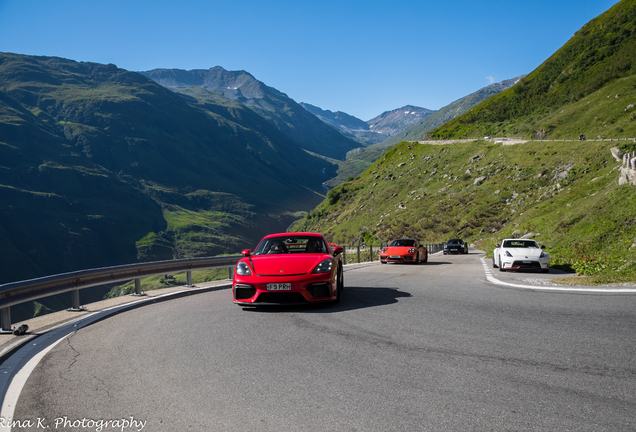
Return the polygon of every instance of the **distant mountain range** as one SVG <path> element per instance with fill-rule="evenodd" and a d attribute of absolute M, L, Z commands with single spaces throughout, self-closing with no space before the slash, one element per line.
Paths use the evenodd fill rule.
<path fill-rule="evenodd" d="M 436 111 L 409 106 L 385 113 L 364 124 L 374 122 L 374 130 L 380 130 L 385 133 L 388 138 L 380 142 L 355 149 L 348 153 L 346 161 L 338 162 L 338 175 L 325 183 L 331 187 L 337 186 L 351 177 L 355 177 L 363 172 L 389 148 L 403 141 L 416 141 L 424 139 L 427 133 L 444 123 L 468 111 L 492 96 L 516 84 L 523 76 L 507 80 L 487 86 Z M 414 122 L 418 116 L 420 120 Z"/>
<path fill-rule="evenodd" d="M 457 100 L 426 117 L 414 124 L 393 135 L 383 143 L 383 147 L 391 147 L 401 141 L 410 141 L 423 139 L 428 132 L 454 118 L 459 116 L 492 96 L 505 90 L 518 83 L 518 82 L 527 75 L 522 75 L 515 78 L 509 79 L 489 85 L 469 95 Z"/>
<path fill-rule="evenodd" d="M 300 105 L 326 123 L 342 133 L 344 135 L 352 138 L 365 146 L 380 143 L 405 130 L 424 119 L 433 114 L 436 111 L 410 105 L 390 111 L 385 112 L 378 116 L 368 121 L 363 121 L 355 117 L 340 111 L 334 112 L 317 107 L 307 103 L 301 103 Z"/>
<path fill-rule="evenodd" d="M 156 69 L 139 73 L 161 85 L 177 92 L 197 97 L 199 99 L 209 98 L 214 100 L 217 95 L 239 102 L 253 110 L 275 126 L 280 131 L 304 149 L 336 159 L 344 159 L 347 152 L 361 145 L 357 142 L 329 127 L 284 93 L 257 80 L 250 74 L 244 71 L 228 71 L 219 66 L 204 70 Z"/>

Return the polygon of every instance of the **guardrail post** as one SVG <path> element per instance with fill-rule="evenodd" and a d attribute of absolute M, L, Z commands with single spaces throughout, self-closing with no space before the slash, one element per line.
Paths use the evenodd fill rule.
<path fill-rule="evenodd" d="M 141 290 L 141 286 L 140 282 L 141 282 L 140 278 L 136 278 L 134 281 L 135 285 L 135 293 L 131 294 L 134 296 L 141 296 L 146 294 L 144 293 L 142 293 Z"/>
<path fill-rule="evenodd" d="M 0 311 L 0 316 L 1 328 L 0 333 L 12 333 L 11 320 L 10 309 L 11 308 L 7 307 L 6 308 L 2 308 Z"/>
<path fill-rule="evenodd" d="M 71 292 L 72 296 L 72 307 L 66 310 L 71 311 L 84 311 L 85 309 L 84 307 L 80 307 L 79 293 L 79 289 L 75 289 Z"/>
<path fill-rule="evenodd" d="M 357 262 L 359 263 L 361 262 L 360 257 L 360 246 L 358 243 L 357 248 Z"/>
<path fill-rule="evenodd" d="M 228 267 L 228 278 L 229 280 L 233 280 L 234 270 L 233 272 L 234 268 L 232 267 Z"/>
<path fill-rule="evenodd" d="M 343 256 L 344 264 L 347 264 L 346 254 L 346 250 L 347 246 L 344 246 L 343 251 Z"/>
<path fill-rule="evenodd" d="M 370 261 L 373 262 L 373 247 L 374 246 L 370 245 Z"/>
<path fill-rule="evenodd" d="M 191 287 L 193 286 L 192 283 L 191 271 L 187 271 L 186 274 L 187 280 L 186 285 L 187 287 Z"/>

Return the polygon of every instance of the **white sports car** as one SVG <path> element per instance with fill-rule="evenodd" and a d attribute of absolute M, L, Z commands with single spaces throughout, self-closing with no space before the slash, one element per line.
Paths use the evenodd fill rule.
<path fill-rule="evenodd" d="M 497 244 L 493 252 L 493 268 L 498 268 L 503 272 L 507 270 L 538 270 L 544 273 L 549 272 L 549 255 L 544 250 L 546 246 L 540 246 L 536 241 L 527 239 L 504 239 L 501 244 Z"/>

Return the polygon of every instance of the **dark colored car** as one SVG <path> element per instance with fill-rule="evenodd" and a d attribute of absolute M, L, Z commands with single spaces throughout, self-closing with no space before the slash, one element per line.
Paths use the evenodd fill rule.
<path fill-rule="evenodd" d="M 450 239 L 444 244 L 443 251 L 444 254 L 468 254 L 468 246 L 463 240 L 459 239 Z"/>

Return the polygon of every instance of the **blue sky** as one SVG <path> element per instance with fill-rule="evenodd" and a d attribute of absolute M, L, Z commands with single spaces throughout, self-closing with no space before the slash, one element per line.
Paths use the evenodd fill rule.
<path fill-rule="evenodd" d="M 345 112 L 366 121 L 380 114 L 409 104 L 431 109 L 438 109 L 489 84 L 531 72 L 564 44 L 586 23 L 617 3 L 613 0 L 535 0 L 531 1 L 407 0 L 375 1 L 349 0 L 212 0 L 208 1 L 66 0 L 0 0 L 0 51 L 31 55 L 56 56 L 74 60 L 114 64 L 127 70 L 142 71 L 156 68 L 201 69 L 220 66 L 228 70 L 245 70 L 261 81 L 285 93 L 298 102 L 306 102 L 328 110 Z"/>

